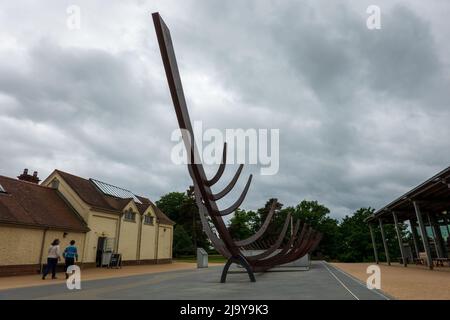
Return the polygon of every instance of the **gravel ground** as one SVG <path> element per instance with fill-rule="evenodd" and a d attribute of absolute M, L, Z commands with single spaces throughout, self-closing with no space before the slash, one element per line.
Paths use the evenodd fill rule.
<path fill-rule="evenodd" d="M 380 264 L 381 274 L 381 290 L 391 296 L 397 299 L 406 299 L 410 300 L 425 299 L 429 299 L 450 300 L 450 267 L 446 266 L 437 268 L 430 270 L 423 266 L 409 265 L 406 268 L 398 264 L 392 264 L 390 267 L 385 264 Z M 367 267 L 374 263 L 332 263 L 332 265 L 353 276 L 365 283 L 368 276 L 366 272 Z"/>

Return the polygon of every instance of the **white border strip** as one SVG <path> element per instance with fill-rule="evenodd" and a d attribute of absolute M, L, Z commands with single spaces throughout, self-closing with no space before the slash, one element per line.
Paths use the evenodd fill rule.
<path fill-rule="evenodd" d="M 346 276 L 358 283 L 365 288 L 367 288 L 366 284 L 364 282 L 350 274 L 342 270 L 337 267 L 332 265 L 333 268 L 341 273 Z M 377 289 L 368 289 L 382 297 L 386 300 L 390 300 L 395 299 L 384 294 Z M 328 264 L 330 263 L 326 262 L 324 263 Z"/>
<path fill-rule="evenodd" d="M 343 282 L 332 272 L 325 262 L 322 261 L 322 263 L 331 275 L 347 290 L 356 300 L 360 300 Z"/>

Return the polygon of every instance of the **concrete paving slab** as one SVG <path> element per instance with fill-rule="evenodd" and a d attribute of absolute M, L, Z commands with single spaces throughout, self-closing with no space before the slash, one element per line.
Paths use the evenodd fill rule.
<path fill-rule="evenodd" d="M 379 300 L 387 298 L 368 289 L 359 282 L 324 262 L 313 262 L 309 271 L 283 272 L 269 272 L 256 274 L 256 283 L 249 282 L 248 275 L 237 268 L 233 268 L 233 273 L 229 274 L 225 284 L 219 283 L 222 267 L 215 267 L 190 270 L 183 270 L 118 278 L 86 281 L 82 281 L 82 289 L 70 291 L 62 284 L 4 290 L 0 290 L 0 299 L 128 299 L 132 300 L 145 299 L 166 299 L 183 300 L 200 299 L 229 300 L 249 300 L 260 299 L 275 300 L 284 299 L 305 300 L 316 299 L 325 300 L 332 299 L 347 300 L 364 299 Z"/>

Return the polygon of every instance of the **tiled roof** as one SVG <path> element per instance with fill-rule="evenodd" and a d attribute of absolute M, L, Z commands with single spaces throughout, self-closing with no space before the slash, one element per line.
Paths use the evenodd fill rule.
<path fill-rule="evenodd" d="M 144 197 L 138 196 L 142 203 L 143 204 L 138 206 L 138 207 L 141 212 L 142 208 L 143 210 L 141 213 L 145 211 L 148 207 L 149 206 L 151 206 L 157 217 L 160 223 L 165 224 L 171 225 L 175 225 L 175 222 L 173 221 L 162 212 L 150 199 Z"/>
<path fill-rule="evenodd" d="M 105 198 L 104 194 L 99 191 L 91 181 L 59 170 L 55 170 L 78 195 L 83 201 L 92 206 L 97 207 L 103 209 L 116 211 L 117 209 L 110 205 Z"/>
<path fill-rule="evenodd" d="M 0 223 L 14 224 L 28 226 L 85 232 L 89 231 L 84 221 L 63 199 L 56 190 L 32 183 L 6 177 L 0 175 L 0 185 L 2 185 L 6 193 L 0 193 Z"/>
<path fill-rule="evenodd" d="M 55 170 L 69 185 L 80 197 L 86 203 L 97 208 L 121 212 L 123 208 L 133 199 L 129 198 L 124 199 L 107 195 L 100 191 L 91 180 L 85 179 L 59 170 Z M 147 210 L 149 206 L 152 206 L 159 222 L 165 224 L 173 225 L 176 223 L 168 218 L 150 199 L 136 195 L 136 198 L 140 200 L 143 203 L 135 203 L 141 214 Z"/>

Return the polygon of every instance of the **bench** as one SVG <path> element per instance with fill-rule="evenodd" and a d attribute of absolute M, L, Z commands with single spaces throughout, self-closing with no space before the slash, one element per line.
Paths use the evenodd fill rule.
<path fill-rule="evenodd" d="M 426 252 L 419 252 L 419 257 L 414 259 L 414 260 L 417 266 L 418 265 L 425 265 L 427 260 L 427 257 Z"/>
<path fill-rule="evenodd" d="M 442 267 L 444 266 L 444 262 L 447 262 L 449 265 L 450 267 L 450 259 L 448 258 L 434 258 L 433 261 L 436 266 L 442 266 Z"/>

